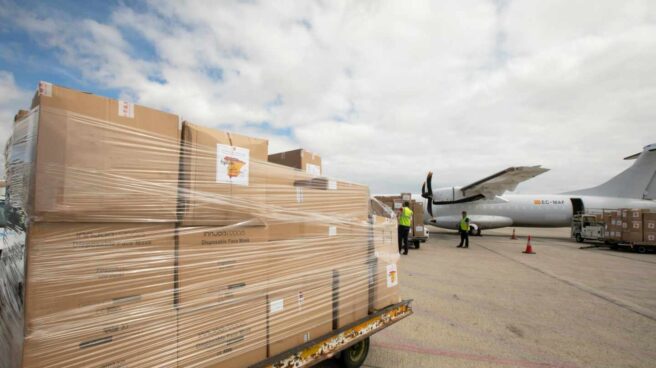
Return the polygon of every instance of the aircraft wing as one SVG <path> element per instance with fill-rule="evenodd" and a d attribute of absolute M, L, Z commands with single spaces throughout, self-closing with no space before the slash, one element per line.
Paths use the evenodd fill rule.
<path fill-rule="evenodd" d="M 461 188 L 460 189 L 464 198 L 478 197 L 493 198 L 498 195 L 500 195 L 507 191 L 511 191 L 515 190 L 518 184 L 550 170 L 537 165 L 538 166 L 529 166 L 511 167 L 468 185 Z"/>

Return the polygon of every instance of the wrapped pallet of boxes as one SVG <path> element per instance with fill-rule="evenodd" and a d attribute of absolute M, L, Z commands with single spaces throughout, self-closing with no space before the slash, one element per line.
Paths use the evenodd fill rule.
<path fill-rule="evenodd" d="M 6 150 L 7 180 L 8 230 L 16 235 L 9 262 L 3 262 L 0 284 L 11 285 L 11 293 L 0 293 L 3 319 L 10 314 L 13 322 L 0 324 L 0 367 L 177 367 L 177 337 L 170 331 L 176 331 L 177 324 L 174 306 L 175 268 L 175 222 L 177 218 L 177 198 L 179 155 L 178 116 L 128 103 L 41 83 L 29 112 L 19 114 Z"/>
<path fill-rule="evenodd" d="M 267 140 L 214 130 L 185 122 L 179 132 L 177 115 L 42 83 L 31 111 L 19 114 L 6 154 L 8 187 L 9 223 L 6 233 L 16 233 L 15 240 L 1 254 L 0 283 L 7 291 L 0 294 L 0 365 L 4 368 L 33 367 L 209 367 L 232 368 L 249 366 L 365 318 L 370 312 L 398 301 L 395 249 L 395 220 L 386 219 L 387 226 L 371 225 L 369 189 L 364 186 L 269 162 Z"/>

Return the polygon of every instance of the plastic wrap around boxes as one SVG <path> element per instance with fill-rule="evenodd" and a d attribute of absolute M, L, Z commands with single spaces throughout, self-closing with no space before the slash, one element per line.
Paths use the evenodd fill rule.
<path fill-rule="evenodd" d="M 372 311 L 399 302 L 395 218 L 371 216 L 368 187 L 321 176 L 320 157 L 303 151 L 285 153 L 286 163 L 299 169 L 268 162 L 268 140 L 223 132 L 188 122 L 179 123 L 178 116 L 41 82 L 30 112 L 19 114 L 6 150 L 9 223 L 0 255 L 0 367 L 246 367 L 366 317 Z"/>

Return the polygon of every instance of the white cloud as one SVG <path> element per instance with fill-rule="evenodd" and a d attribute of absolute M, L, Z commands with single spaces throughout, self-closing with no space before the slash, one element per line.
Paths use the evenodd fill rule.
<path fill-rule="evenodd" d="M 33 93 L 24 90 L 16 85 L 13 74 L 9 72 L 0 70 L 0 97 L 0 123 L 0 177 L 4 177 L 4 148 L 7 140 L 11 134 L 14 117 L 20 108 L 29 108 L 30 99 Z"/>
<path fill-rule="evenodd" d="M 85 79 L 119 90 L 141 103 L 178 112 L 186 118 L 205 125 L 234 127 L 244 133 L 263 136 L 272 134 L 252 123 L 267 122 L 272 129 L 290 129 L 294 136 L 271 135 L 273 150 L 302 146 L 322 154 L 328 174 L 370 184 L 374 192 L 417 191 L 427 170 L 437 170 L 436 185 L 465 184 L 511 165 L 541 164 L 554 170 L 519 187 L 521 191 L 560 191 L 597 184 L 628 165 L 619 159 L 655 141 L 656 97 L 656 8 L 652 1 L 603 2 L 565 1 L 516 1 L 500 2 L 471 0 L 438 2 L 351 1 L 335 2 L 271 2 L 153 1 L 146 12 L 119 5 L 105 23 L 62 16 L 55 17 L 14 9 L 16 23 L 57 53 L 64 64 L 79 71 Z M 154 50 L 157 58 L 144 57 L 142 39 Z"/>

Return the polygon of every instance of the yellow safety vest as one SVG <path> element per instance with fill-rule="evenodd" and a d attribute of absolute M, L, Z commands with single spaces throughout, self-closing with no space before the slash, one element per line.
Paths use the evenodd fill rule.
<path fill-rule="evenodd" d="M 399 217 L 399 224 L 403 226 L 410 227 L 411 225 L 411 220 L 413 215 L 413 211 L 406 207 L 402 207 L 401 213 Z"/>
<path fill-rule="evenodd" d="M 467 222 L 468 218 L 466 217 L 464 218 L 462 218 L 460 222 L 460 229 L 464 231 L 469 231 L 470 229 L 470 227 L 468 221 Z"/>

